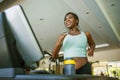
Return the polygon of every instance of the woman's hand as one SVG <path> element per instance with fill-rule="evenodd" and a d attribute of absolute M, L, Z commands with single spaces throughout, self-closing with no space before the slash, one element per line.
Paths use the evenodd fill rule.
<path fill-rule="evenodd" d="M 88 56 L 93 56 L 94 54 L 94 50 L 90 48 L 88 48 Z"/>

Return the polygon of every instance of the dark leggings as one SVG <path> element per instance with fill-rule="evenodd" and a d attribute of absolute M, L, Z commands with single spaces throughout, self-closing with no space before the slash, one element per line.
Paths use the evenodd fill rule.
<path fill-rule="evenodd" d="M 80 68 L 76 70 L 76 74 L 90 74 L 91 75 L 92 74 L 91 65 L 88 61 L 87 63 Z"/>

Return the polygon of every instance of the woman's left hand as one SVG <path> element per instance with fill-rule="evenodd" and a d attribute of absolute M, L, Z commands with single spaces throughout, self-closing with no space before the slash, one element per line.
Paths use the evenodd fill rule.
<path fill-rule="evenodd" d="M 90 48 L 88 48 L 88 56 L 93 56 L 94 52 L 94 50 Z"/>

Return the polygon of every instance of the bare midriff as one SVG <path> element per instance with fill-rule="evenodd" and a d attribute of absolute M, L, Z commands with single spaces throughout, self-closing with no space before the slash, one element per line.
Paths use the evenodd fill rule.
<path fill-rule="evenodd" d="M 79 69 L 80 68 L 88 62 L 88 61 L 87 57 L 74 57 L 75 63 L 76 61 L 75 68 L 75 69 Z"/>

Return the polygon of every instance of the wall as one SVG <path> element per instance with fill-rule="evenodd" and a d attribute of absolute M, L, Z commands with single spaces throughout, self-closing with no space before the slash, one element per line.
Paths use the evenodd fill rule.
<path fill-rule="evenodd" d="M 112 49 L 114 50 L 109 50 L 103 51 L 95 52 L 93 57 L 89 57 L 89 61 L 93 61 L 91 62 L 98 61 L 120 61 L 120 49 Z"/>

